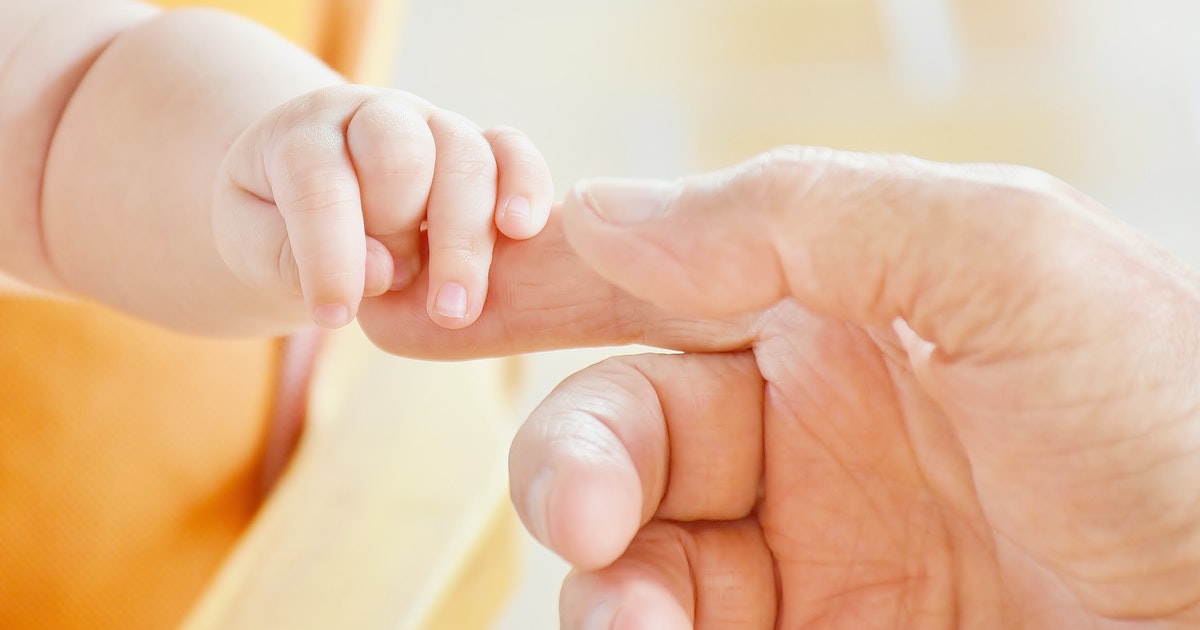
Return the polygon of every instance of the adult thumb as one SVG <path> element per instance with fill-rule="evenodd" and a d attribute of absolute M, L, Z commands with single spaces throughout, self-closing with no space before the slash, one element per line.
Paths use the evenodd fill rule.
<path fill-rule="evenodd" d="M 579 255 L 609 281 L 657 305 L 698 316 L 723 316 L 760 310 L 784 298 L 793 298 L 812 311 L 862 325 L 886 325 L 901 317 L 921 336 L 949 352 L 968 350 L 984 330 L 989 338 L 1021 330 L 1035 314 L 1025 307 L 1042 299 L 1057 316 L 1094 306 L 1095 295 L 1081 295 L 1078 280 L 1095 275 L 1094 260 L 1104 260 L 1103 250 L 1121 246 L 1120 239 L 1079 194 L 1057 180 L 1032 169 L 992 165 L 948 165 L 899 156 L 879 156 L 795 147 L 776 150 L 725 170 L 671 181 L 596 179 L 577 184 L 563 206 L 566 236 Z M 1048 342 L 1043 325 L 1037 343 Z"/>

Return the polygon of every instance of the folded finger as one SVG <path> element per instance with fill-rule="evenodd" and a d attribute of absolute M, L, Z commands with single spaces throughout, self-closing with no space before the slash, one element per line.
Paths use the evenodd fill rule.
<path fill-rule="evenodd" d="M 495 222 L 497 227 L 505 236 L 515 239 L 527 239 L 539 233 L 545 225 L 553 200 L 553 184 L 546 160 L 528 137 L 518 130 L 507 127 L 497 127 L 485 131 L 484 135 L 490 143 L 497 162 L 499 176 Z"/>
<path fill-rule="evenodd" d="M 568 378 L 537 408 L 515 437 L 510 455 L 510 478 L 513 500 L 524 522 L 535 537 L 578 567 L 593 568 L 609 563 L 623 551 L 641 525 L 656 517 L 684 521 L 740 518 L 750 512 L 757 498 L 762 471 L 762 381 L 750 352 L 714 355 L 645 355 L 610 359 Z"/>
<path fill-rule="evenodd" d="M 567 577 L 560 594 L 560 618 L 563 629 L 593 629 L 630 630 L 649 628 L 666 630 L 698 628 L 707 630 L 775 628 L 777 606 L 774 563 L 757 522 L 750 518 L 738 521 L 683 524 L 655 521 L 642 530 L 623 555 L 611 565 L 592 572 L 578 571 Z"/>
<path fill-rule="evenodd" d="M 271 197 L 286 228 L 285 252 L 277 257 L 278 262 L 286 260 L 290 252 L 304 297 L 318 324 L 330 327 L 343 325 L 353 319 L 363 295 L 367 249 L 357 175 L 347 150 L 344 130 L 351 114 L 366 96 L 332 91 L 318 91 L 290 103 L 278 113 L 276 123 L 263 142 L 263 171 Z"/>
<path fill-rule="evenodd" d="M 433 136 L 426 121 L 426 113 L 418 110 L 399 93 L 385 92 L 367 100 L 356 111 L 347 128 L 347 144 L 358 178 L 366 233 L 383 244 L 391 254 L 394 269 L 390 289 L 400 289 L 411 283 L 421 267 L 420 242 L 420 226 L 425 217 L 434 171 L 436 149 Z"/>
<path fill-rule="evenodd" d="M 440 325 L 454 329 L 468 326 L 478 318 L 487 293 L 488 277 L 496 236 L 493 217 L 496 204 L 497 166 L 490 146 L 475 126 L 460 115 L 440 110 L 430 117 L 429 124 L 436 144 L 437 156 L 427 210 L 430 290 L 427 306 L 430 317 Z"/>

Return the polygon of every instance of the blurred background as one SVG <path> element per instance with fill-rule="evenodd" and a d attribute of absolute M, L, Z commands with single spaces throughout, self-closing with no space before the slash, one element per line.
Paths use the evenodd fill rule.
<path fill-rule="evenodd" d="M 669 177 L 727 165 L 776 145 L 799 143 L 868 151 L 903 152 L 937 160 L 1011 162 L 1037 166 L 1075 185 L 1195 266 L 1200 256 L 1200 36 L 1200 4 L 1192 0 L 602 0 L 409 0 L 393 83 L 485 125 L 508 124 L 522 128 L 539 145 L 552 167 L 560 197 L 575 179 L 596 175 Z M 557 587 L 567 567 L 528 540 L 521 587 L 497 629 L 557 628 Z M 528 357 L 517 421 L 564 376 L 613 352 L 589 350 Z"/>

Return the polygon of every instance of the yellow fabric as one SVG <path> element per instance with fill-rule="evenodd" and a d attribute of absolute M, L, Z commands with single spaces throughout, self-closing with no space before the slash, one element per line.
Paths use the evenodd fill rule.
<path fill-rule="evenodd" d="M 235 12 L 269 26 L 275 31 L 298 45 L 320 54 L 324 37 L 323 28 L 329 6 L 338 0 L 156 0 L 155 4 L 168 8 L 196 7 L 197 6 L 221 9 Z"/>
<path fill-rule="evenodd" d="M 126 629 L 174 627 L 252 518 L 261 500 L 258 483 L 266 421 L 272 402 L 280 344 L 275 340 L 224 341 L 196 339 L 163 331 L 92 305 L 39 300 L 0 299 L 0 629 L 117 628 Z M 333 43 L 352 50 L 354 39 L 326 31 L 333 0 L 223 0 L 204 3 L 164 2 L 173 6 L 208 4 L 240 11 L 276 28 L 298 44 L 328 55 Z"/>
<path fill-rule="evenodd" d="M 236 12 L 267 25 L 293 42 L 317 54 L 336 70 L 355 82 L 380 85 L 387 83 L 403 6 L 402 0 L 159 0 L 158 4 L 167 7 L 207 6 Z"/>
<path fill-rule="evenodd" d="M 490 626 L 516 584 L 518 523 L 507 494 L 507 444 L 511 436 L 511 393 L 499 377 L 509 361 L 430 363 L 385 356 L 357 329 L 349 328 L 328 336 L 312 384 L 311 411 L 307 432 L 288 469 L 180 630 L 332 630 L 481 630 Z"/>
<path fill-rule="evenodd" d="M 93 306 L 42 301 L 0 300 L 0 545 L 0 628 L 164 628 L 177 621 L 255 512 L 258 501 L 258 462 L 274 377 L 275 343 L 270 341 L 222 342 L 198 340 L 164 332 Z"/>

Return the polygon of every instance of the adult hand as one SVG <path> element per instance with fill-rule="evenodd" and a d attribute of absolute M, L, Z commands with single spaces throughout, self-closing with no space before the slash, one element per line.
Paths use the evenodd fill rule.
<path fill-rule="evenodd" d="M 579 256 L 611 283 L 661 309 L 656 311 L 596 281 L 578 281 L 575 295 L 533 289 L 532 315 L 511 307 L 474 332 L 509 340 L 528 333 L 540 345 L 633 339 L 706 352 L 612 359 L 569 378 L 535 412 L 516 438 L 510 460 L 514 500 L 531 532 L 577 567 L 562 589 L 561 614 L 565 628 L 1128 627 L 1143 622 L 1200 623 L 1200 299 L 1196 275 L 1067 186 L 1032 170 L 993 166 L 948 166 L 913 160 L 795 149 L 777 151 L 724 172 L 669 182 L 596 181 L 577 187 L 565 205 L 562 230 Z M 551 333 L 533 331 L 533 319 L 549 317 Z M 572 300 L 581 326 L 567 327 Z M 574 261 L 562 273 L 585 275 Z"/>

